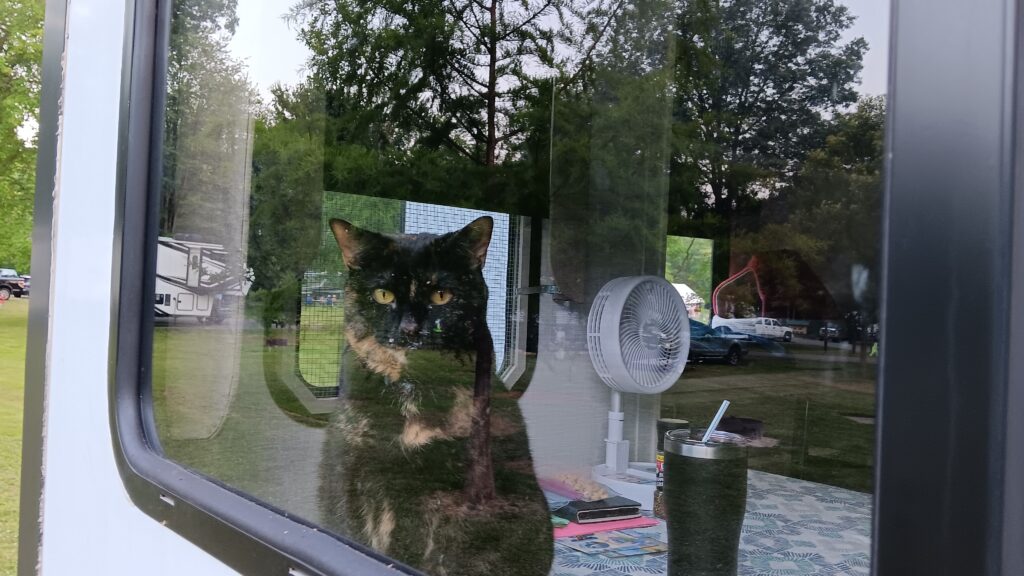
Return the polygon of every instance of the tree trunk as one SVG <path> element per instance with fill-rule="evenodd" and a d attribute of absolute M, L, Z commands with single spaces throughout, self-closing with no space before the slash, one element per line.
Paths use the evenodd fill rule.
<path fill-rule="evenodd" d="M 711 286 L 712 294 L 717 286 L 731 275 L 731 227 L 727 221 L 716 226 L 716 231 L 713 237 L 711 274 Z"/>
<path fill-rule="evenodd" d="M 497 91 L 496 87 L 497 79 L 496 75 L 497 53 L 497 0 L 492 0 L 489 9 L 490 25 L 488 31 L 488 78 L 486 98 L 487 135 L 485 165 L 490 166 L 496 165 L 496 149 L 497 145 L 496 126 L 496 105 Z"/>
<path fill-rule="evenodd" d="M 495 498 L 495 489 L 490 434 L 490 396 L 493 365 L 493 341 L 484 317 L 477 320 L 474 339 L 476 347 L 476 359 L 472 421 L 469 441 L 466 491 L 469 504 L 473 506 L 479 506 Z"/>
<path fill-rule="evenodd" d="M 466 492 L 468 503 L 472 506 L 480 506 L 495 498 L 495 490 L 490 432 L 490 400 L 493 365 L 493 342 L 485 317 L 477 318 L 474 334 L 476 358 L 472 421 L 469 441 Z M 489 8 L 489 26 L 487 30 L 488 74 L 486 101 L 487 139 L 486 143 L 485 164 L 487 168 L 486 185 L 488 194 L 493 197 L 495 186 L 496 149 L 498 142 L 496 131 L 497 67 L 497 0 L 491 0 Z"/>

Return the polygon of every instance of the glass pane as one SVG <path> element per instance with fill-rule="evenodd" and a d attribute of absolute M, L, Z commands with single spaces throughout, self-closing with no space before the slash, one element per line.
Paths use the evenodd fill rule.
<path fill-rule="evenodd" d="M 429 574 L 868 574 L 879 312 L 878 267 L 888 5 L 878 0 L 644 0 L 628 3 L 570 0 L 396 3 L 373 0 L 240 2 L 181 0 L 174 3 L 165 113 L 152 384 L 157 432 L 165 455 L 208 477 Z"/>

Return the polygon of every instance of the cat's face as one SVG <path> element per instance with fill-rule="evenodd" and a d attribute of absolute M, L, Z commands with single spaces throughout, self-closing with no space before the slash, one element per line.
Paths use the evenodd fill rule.
<path fill-rule="evenodd" d="M 482 273 L 493 225 L 492 218 L 484 216 L 475 220 L 459 231 L 441 235 L 422 234 L 389 236 L 362 230 L 343 220 L 331 220 L 330 225 L 350 273 L 345 292 L 345 324 L 350 336 L 361 340 L 372 336 L 377 344 L 392 349 L 408 350 L 418 348 L 468 350 L 472 348 L 474 327 L 483 320 L 486 312 L 487 290 Z"/>

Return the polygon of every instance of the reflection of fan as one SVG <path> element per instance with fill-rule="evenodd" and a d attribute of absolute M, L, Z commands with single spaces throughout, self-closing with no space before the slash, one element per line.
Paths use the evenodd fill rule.
<path fill-rule="evenodd" d="M 607 476 L 638 472 L 628 467 L 629 443 L 622 438 L 624 414 L 621 410 L 621 392 L 659 394 L 672 386 L 682 373 L 686 363 L 689 347 L 689 323 L 685 305 L 675 288 L 664 279 L 653 276 L 620 277 L 608 282 L 597 295 L 589 315 L 587 334 L 590 357 L 599 376 L 612 390 L 605 464 L 594 469 L 595 478 L 623 494 L 640 500 L 643 505 L 652 499 L 650 487 L 643 488 L 639 499 L 627 489 L 609 482 Z"/>

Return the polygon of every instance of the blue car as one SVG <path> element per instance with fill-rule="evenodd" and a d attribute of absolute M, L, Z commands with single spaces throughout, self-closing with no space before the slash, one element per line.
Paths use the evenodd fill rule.
<path fill-rule="evenodd" d="M 690 335 L 689 360 L 694 362 L 711 360 L 722 361 L 730 365 L 738 365 L 747 354 L 747 347 L 743 340 L 723 336 L 717 333 L 707 325 L 689 318 Z"/>

